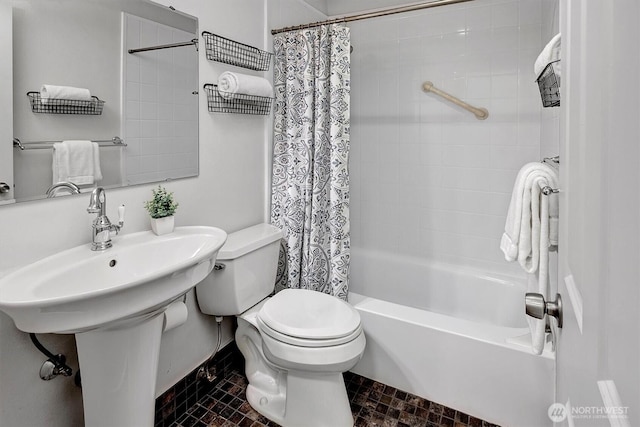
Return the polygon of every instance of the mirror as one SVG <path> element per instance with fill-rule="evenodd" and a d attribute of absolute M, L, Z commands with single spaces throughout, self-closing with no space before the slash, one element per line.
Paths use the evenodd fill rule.
<path fill-rule="evenodd" d="M 168 8 L 142 0 L 13 0 L 13 135 L 26 148 L 13 147 L 15 198 L 17 202 L 45 198 L 47 189 L 56 181 L 53 175 L 53 143 L 69 140 L 90 140 L 99 143 L 99 163 L 102 179 L 85 185 L 87 190 L 97 185 L 109 188 L 198 176 L 198 87 L 197 20 Z M 27 92 L 39 92 L 44 84 L 85 88 L 103 102 L 101 114 L 84 114 L 70 108 L 62 114 L 34 113 Z M 129 53 L 129 49 L 175 44 L 186 42 L 184 46 Z M 113 137 L 122 138 L 122 144 L 113 144 Z M 70 194 L 62 190 L 58 195 Z"/>

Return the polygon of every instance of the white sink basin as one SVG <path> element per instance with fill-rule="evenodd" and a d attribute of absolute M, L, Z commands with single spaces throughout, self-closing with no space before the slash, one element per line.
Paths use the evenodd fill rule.
<path fill-rule="evenodd" d="M 24 267 L 0 279 L 0 309 L 12 317 L 17 327 L 25 332 L 44 333 L 77 333 L 107 326 L 134 317 L 152 315 L 165 308 L 170 302 L 188 291 L 209 274 L 213 267 L 217 253 L 228 235 L 223 230 L 212 227 L 193 226 L 189 227 L 177 227 L 173 233 L 157 236 L 149 231 L 115 237 L 113 247 L 103 252 L 94 252 L 84 245 L 59 253 Z"/>
<path fill-rule="evenodd" d="M 217 253 L 226 240 L 227 233 L 216 227 L 177 227 L 173 233 L 157 236 L 149 231 L 130 234 L 114 238 L 113 247 L 103 252 L 91 251 L 89 245 L 83 245 L 57 254 L 24 267 L 0 279 L 0 309 L 12 317 L 17 327 L 25 332 L 42 333 L 75 333 L 80 368 L 82 372 L 82 392 L 86 427 L 152 427 L 154 422 L 155 385 L 165 309 L 173 301 L 190 290 L 210 273 L 214 266 Z"/>

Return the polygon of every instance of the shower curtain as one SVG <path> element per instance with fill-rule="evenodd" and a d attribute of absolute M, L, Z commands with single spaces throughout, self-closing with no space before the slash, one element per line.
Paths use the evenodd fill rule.
<path fill-rule="evenodd" d="M 348 158 L 349 154 L 350 60 L 350 31 L 342 24 L 334 24 L 276 35 L 274 39 L 275 62 L 274 71 L 275 106 L 274 125 L 274 143 L 271 208 L 271 223 L 284 231 L 284 253 L 286 257 L 286 270 L 277 288 L 299 288 L 315 290 L 347 300 L 350 251 Z"/>

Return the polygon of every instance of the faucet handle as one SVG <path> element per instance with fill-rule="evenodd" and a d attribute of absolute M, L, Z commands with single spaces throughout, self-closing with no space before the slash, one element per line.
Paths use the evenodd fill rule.
<path fill-rule="evenodd" d="M 123 227 L 124 223 L 125 206 L 126 205 L 122 204 L 118 207 L 118 213 L 119 219 L 118 223 L 119 227 Z"/>

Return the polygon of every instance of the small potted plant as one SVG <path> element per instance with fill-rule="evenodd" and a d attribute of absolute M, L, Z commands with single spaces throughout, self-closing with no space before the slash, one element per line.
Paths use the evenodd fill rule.
<path fill-rule="evenodd" d="M 159 185 L 157 189 L 152 189 L 153 198 L 143 203 L 149 213 L 151 218 L 151 225 L 153 232 L 157 235 L 161 235 L 171 233 L 174 228 L 174 214 L 179 204 L 173 200 L 173 192 L 168 192 L 165 188 Z"/>

